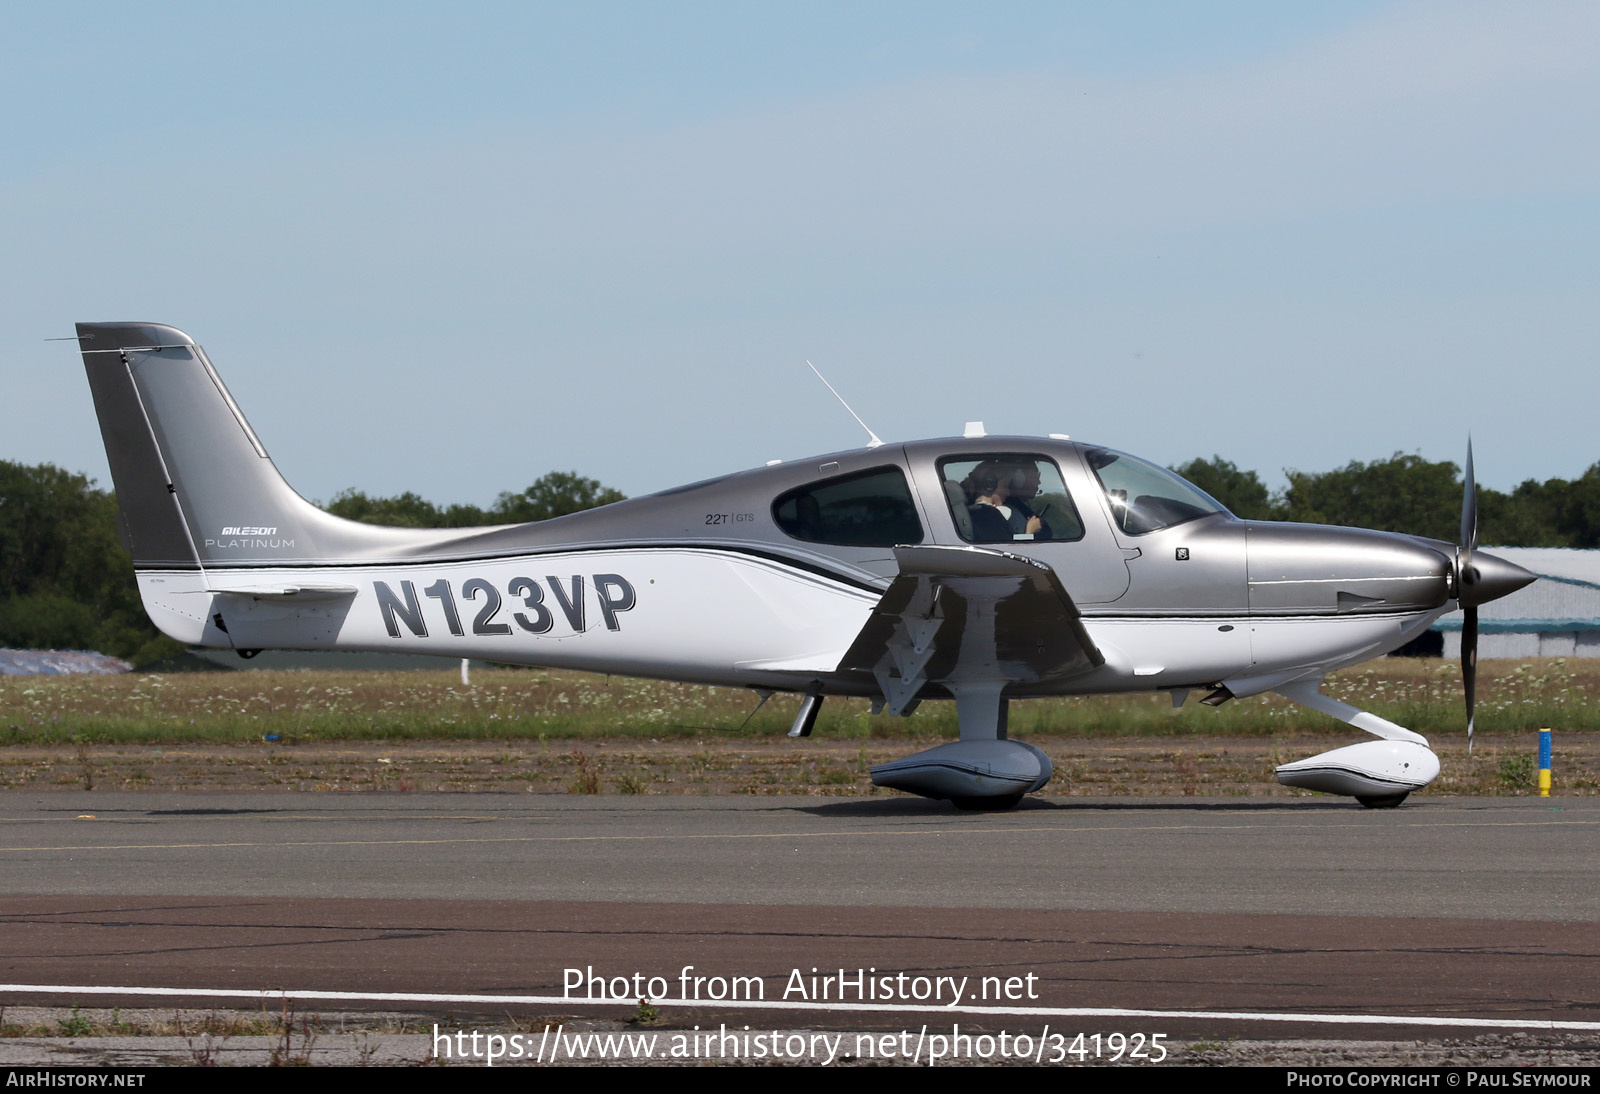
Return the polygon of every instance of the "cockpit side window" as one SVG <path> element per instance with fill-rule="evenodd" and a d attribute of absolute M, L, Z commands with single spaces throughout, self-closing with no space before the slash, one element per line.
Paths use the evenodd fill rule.
<path fill-rule="evenodd" d="M 1106 494 L 1118 527 L 1128 535 L 1140 535 L 1216 513 L 1225 513 L 1226 509 L 1210 497 L 1174 473 L 1136 457 L 1103 448 L 1084 449 L 1084 455 Z"/>
<path fill-rule="evenodd" d="M 904 472 L 893 465 L 821 481 L 786 492 L 773 501 L 773 519 L 786 534 L 803 541 L 841 546 L 886 547 L 921 544 L 924 534 Z"/>
<path fill-rule="evenodd" d="M 957 532 L 968 543 L 998 543 L 1080 540 L 1085 529 L 1054 461 L 1038 454 L 996 453 L 992 455 L 948 457 L 937 462 Z"/>

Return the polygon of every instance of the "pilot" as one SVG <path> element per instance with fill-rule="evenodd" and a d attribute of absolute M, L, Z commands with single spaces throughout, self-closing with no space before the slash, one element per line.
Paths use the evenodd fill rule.
<path fill-rule="evenodd" d="M 1020 536 L 1036 537 L 1045 531 L 1043 521 L 1026 508 L 1025 504 L 1014 502 L 1013 491 L 1026 491 L 1028 480 L 1024 466 L 994 461 L 984 461 L 975 467 L 962 484 L 970 501 L 969 510 L 972 518 L 975 542 L 1008 542 Z M 1034 467 L 1033 490 L 1037 494 L 1038 476 Z"/>
<path fill-rule="evenodd" d="M 1010 480 L 1011 490 L 1007 503 L 1014 513 L 1009 523 L 1014 533 L 1020 532 L 1032 535 L 1035 540 L 1047 540 L 1052 538 L 1052 527 L 1036 510 L 1041 484 L 1041 474 L 1037 463 L 1026 459 L 1013 467 Z"/>

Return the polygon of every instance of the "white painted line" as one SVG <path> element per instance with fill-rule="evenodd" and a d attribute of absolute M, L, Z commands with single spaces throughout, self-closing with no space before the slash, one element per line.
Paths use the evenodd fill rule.
<path fill-rule="evenodd" d="M 1099 1018 L 1194 1019 L 1332 1025 L 1371 1025 L 1458 1028 L 1600 1031 L 1600 1021 L 1566 1021 L 1368 1014 L 1330 1014 L 1316 1013 L 947 1005 L 661 998 L 648 1001 L 656 1007 L 807 1011 L 827 1013 L 900 1013 L 922 1015 L 940 1012 L 1049 1018 Z M 26 984 L 0 984 L 0 995 L 25 994 L 223 998 L 256 1001 L 302 1000 L 307 1001 L 520 1005 L 569 1008 L 599 1006 L 635 1007 L 635 1001 L 524 995 L 361 992 L 287 989 L 274 990 Z"/>

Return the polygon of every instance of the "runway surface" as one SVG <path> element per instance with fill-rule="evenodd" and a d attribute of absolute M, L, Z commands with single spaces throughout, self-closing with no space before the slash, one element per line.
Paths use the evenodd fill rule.
<path fill-rule="evenodd" d="M 0 794 L 0 980 L 6 983 L 562 996 L 569 968 L 606 978 L 658 975 L 678 995 L 684 965 L 705 978 L 752 977 L 764 999 L 794 998 L 795 979 L 865 969 L 1002 986 L 1015 976 L 1010 1002 L 1036 1007 L 1415 1016 L 1591 1022 L 1599 1020 L 1600 804 L 1582 799 L 1417 799 L 1397 811 L 1368 811 L 1337 801 L 1118 799 L 1033 803 L 1007 814 L 975 815 L 912 799 L 738 799 L 500 795 L 148 795 Z M 1194 1019 L 1084 1022 L 1083 1028 L 1165 1030 L 1174 1035 L 1261 1035 L 1249 1022 Z M 751 1020 L 751 1011 L 705 994 L 695 1021 Z M 618 1005 L 533 1008 L 540 1013 L 630 1014 L 638 1002 L 631 992 Z M 852 1025 L 905 1025 L 903 1015 L 856 1015 Z M 8 1001 L 92 1002 L 11 991 Z M 1333 1030 L 1279 1023 L 1273 1036 Z M 1377 1029 L 1346 1022 L 1338 1035 L 1372 1035 Z"/>

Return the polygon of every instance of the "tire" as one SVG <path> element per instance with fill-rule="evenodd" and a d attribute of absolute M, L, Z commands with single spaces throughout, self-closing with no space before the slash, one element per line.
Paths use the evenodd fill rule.
<path fill-rule="evenodd" d="M 1357 796 L 1356 799 L 1363 807 L 1371 809 L 1391 809 L 1397 807 L 1407 799 L 1409 792 L 1403 792 L 1398 794 L 1375 796 Z"/>
<path fill-rule="evenodd" d="M 952 803 L 957 809 L 976 812 L 999 812 L 1008 810 L 1016 806 L 1024 798 L 1021 793 L 1016 795 L 973 798 L 952 798 Z"/>

